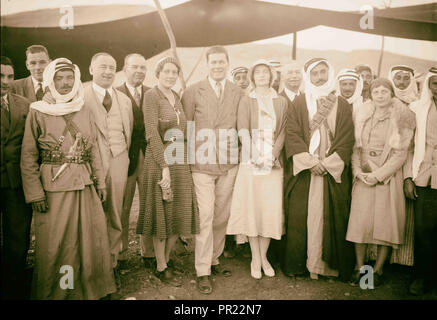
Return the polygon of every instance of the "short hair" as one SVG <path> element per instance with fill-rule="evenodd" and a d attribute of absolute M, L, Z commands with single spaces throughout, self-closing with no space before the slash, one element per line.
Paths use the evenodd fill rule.
<path fill-rule="evenodd" d="M 369 71 L 370 74 L 373 74 L 372 69 L 371 70 L 370 66 L 364 64 L 360 64 L 355 67 L 355 71 L 359 73 L 361 73 L 363 71 Z"/>
<path fill-rule="evenodd" d="M 147 59 L 142 55 L 138 53 L 131 53 L 127 55 L 126 55 L 124 59 L 124 64 L 123 69 L 125 68 L 130 57 L 137 56 L 143 58 L 145 60 Z"/>
<path fill-rule="evenodd" d="M 214 54 L 221 53 L 225 54 L 227 60 L 229 63 L 229 56 L 227 51 L 225 47 L 221 46 L 213 46 L 209 48 L 206 53 L 206 57 L 207 63 L 209 60 L 209 55 Z"/>
<path fill-rule="evenodd" d="M 99 52 L 95 54 L 94 54 L 91 59 L 91 65 L 93 64 L 98 57 L 103 56 L 108 56 L 114 59 L 115 61 L 115 58 L 111 55 L 109 53 L 103 52 Z"/>
<path fill-rule="evenodd" d="M 281 76 L 285 76 L 288 72 L 288 71 L 293 69 L 295 70 L 299 70 L 299 73 L 302 74 L 302 68 L 300 64 L 295 60 L 292 61 L 288 63 L 283 65 L 280 69 Z"/>
<path fill-rule="evenodd" d="M 394 89 L 392 83 L 388 79 L 380 77 L 372 81 L 372 82 L 370 85 L 370 96 L 371 94 L 373 89 L 379 87 L 379 86 L 383 86 L 390 90 L 391 92 L 391 96 L 393 97 L 395 96 L 394 91 Z M 371 97 L 373 101 L 373 97 L 371 95 Z"/>
<path fill-rule="evenodd" d="M 1 62 L 0 64 L 3 65 L 8 65 L 12 67 L 14 70 L 14 66 L 10 58 L 9 58 L 5 56 L 1 56 L 0 60 Z"/>
<path fill-rule="evenodd" d="M 45 46 L 39 45 L 30 45 L 26 50 L 26 58 L 31 52 L 32 54 L 42 52 L 46 53 L 47 57 L 50 57 L 48 51 Z"/>

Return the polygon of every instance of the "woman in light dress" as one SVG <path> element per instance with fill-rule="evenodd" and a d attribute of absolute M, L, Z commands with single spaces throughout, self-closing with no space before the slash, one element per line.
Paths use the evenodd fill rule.
<path fill-rule="evenodd" d="M 252 253 L 251 270 L 251 276 L 259 280 L 262 276 L 261 268 L 268 277 L 273 277 L 275 272 L 267 258 L 267 252 L 271 238 L 280 240 L 283 233 L 283 174 L 281 154 L 284 143 L 287 102 L 285 98 L 278 95 L 272 86 L 276 74 L 267 61 L 259 60 L 250 68 L 249 75 L 254 89 L 246 96 L 241 99 L 238 111 L 237 125 L 242 145 L 239 170 L 236 180 L 232 200 L 230 217 L 227 229 L 227 234 L 248 236 Z"/>

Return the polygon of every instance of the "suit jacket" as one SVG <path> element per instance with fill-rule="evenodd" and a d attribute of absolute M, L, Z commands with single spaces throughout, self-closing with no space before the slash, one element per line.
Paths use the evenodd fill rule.
<path fill-rule="evenodd" d="M 292 102 L 289 98 L 285 92 L 285 90 L 283 90 L 279 93 L 277 94 L 280 95 L 286 98 L 289 106 Z M 299 90 L 299 96 L 301 95 L 305 95 L 303 94 L 305 93 Z M 295 98 L 296 99 L 298 96 L 295 97 Z"/>
<path fill-rule="evenodd" d="M 134 173 L 138 165 L 139 153 L 140 149 L 144 156 L 146 148 L 145 129 L 143 110 L 142 112 L 144 96 L 145 92 L 149 90 L 150 88 L 146 86 L 142 85 L 142 91 L 140 100 L 140 104 L 138 106 L 125 83 L 116 89 L 122 92 L 130 98 L 132 105 L 133 117 L 134 121 L 131 141 L 131 146 L 129 150 L 129 157 L 130 161 L 129 165 L 128 174 L 130 176 Z"/>
<path fill-rule="evenodd" d="M 238 163 L 230 163 L 231 145 L 229 140 L 227 144 L 219 144 L 219 129 L 237 129 L 237 111 L 240 100 L 244 93 L 238 86 L 227 80 L 225 86 L 222 100 L 220 102 L 209 82 L 207 78 L 187 88 L 182 97 L 182 102 L 187 121 L 195 121 L 195 133 L 202 129 L 213 129 L 216 135 L 215 156 L 216 160 L 215 163 L 200 164 L 197 158 L 192 166 L 192 171 L 215 175 L 225 175 L 227 171 Z M 195 151 L 206 142 L 200 138 L 200 141 L 195 141 Z M 219 164 L 219 154 L 222 159 L 227 155 L 227 159 L 226 164 Z M 238 136 L 235 137 L 238 146 Z"/>
<path fill-rule="evenodd" d="M 8 93 L 8 98 L 10 114 L 10 121 L 2 117 L 1 122 L 1 187 L 17 188 L 22 184 L 21 177 L 20 166 L 21 148 L 25 125 L 26 118 L 29 110 L 29 101 L 23 97 L 12 93 Z"/>
<path fill-rule="evenodd" d="M 31 76 L 28 76 L 28 77 L 20 79 L 14 81 L 12 87 L 12 92 L 28 99 L 30 101 L 28 102 L 33 102 L 37 101 L 34 87 Z"/>
<path fill-rule="evenodd" d="M 105 127 L 105 119 L 102 119 L 97 111 L 101 104 L 91 84 L 85 87 L 85 107 L 91 108 L 98 131 L 97 141 L 99 148 L 105 175 L 107 174 L 109 167 L 110 152 L 109 139 L 107 135 Z M 132 105 L 130 99 L 123 93 L 114 88 L 113 89 L 112 100 L 116 99 L 120 107 L 120 110 L 125 138 L 128 149 L 130 148 L 133 125 L 133 120 Z"/>

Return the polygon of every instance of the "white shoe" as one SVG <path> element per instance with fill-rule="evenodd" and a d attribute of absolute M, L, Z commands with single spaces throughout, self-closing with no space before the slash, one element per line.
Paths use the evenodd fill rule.
<path fill-rule="evenodd" d="M 273 277 L 275 276 L 275 272 L 271 265 L 267 261 L 267 266 L 265 267 L 263 266 L 262 268 L 265 275 L 269 277 Z"/>
<path fill-rule="evenodd" d="M 316 273 L 310 273 L 310 278 L 314 280 L 318 280 L 318 274 Z"/>
<path fill-rule="evenodd" d="M 261 266 L 256 267 L 252 261 L 251 264 L 251 276 L 256 279 L 260 279 L 262 278 L 261 267 Z"/>

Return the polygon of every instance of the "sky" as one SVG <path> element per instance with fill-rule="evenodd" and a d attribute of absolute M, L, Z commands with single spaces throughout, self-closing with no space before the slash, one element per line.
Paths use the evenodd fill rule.
<path fill-rule="evenodd" d="M 327 27 L 319 26 L 298 32 L 298 48 L 321 50 L 325 49 L 330 50 L 350 51 L 354 50 L 367 49 L 380 50 L 382 37 L 373 35 Z M 270 0 L 270 2 L 338 11 L 358 11 L 365 5 L 370 5 L 379 8 L 386 6 L 390 3 L 390 7 L 395 7 L 436 2 L 425 0 Z M 64 4 L 78 5 L 117 4 L 144 4 L 154 7 L 154 0 L 148 0 L 30 0 L 1 0 L 2 15 L 45 8 L 59 7 Z M 430 60 L 436 60 L 437 54 L 437 42 L 385 37 L 385 51 Z M 292 45 L 292 35 L 285 35 L 283 36 L 257 41 L 257 43 L 280 43 Z M 161 5 L 165 8 L 186 2 L 186 0 L 160 0 Z"/>

